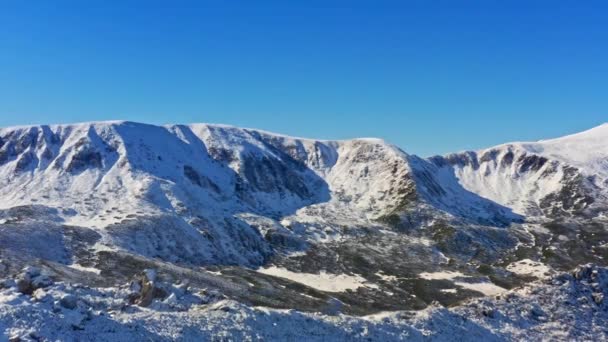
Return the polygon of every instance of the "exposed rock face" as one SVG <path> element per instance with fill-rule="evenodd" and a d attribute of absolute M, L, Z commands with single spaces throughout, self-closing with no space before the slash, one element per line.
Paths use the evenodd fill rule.
<path fill-rule="evenodd" d="M 30 153 L 25 153 L 20 156 L 15 167 L 15 172 L 23 172 L 28 170 L 28 169 L 31 165 L 36 159 L 36 157 L 33 153 L 29 152 Z"/>
<path fill-rule="evenodd" d="M 100 153 L 91 148 L 85 148 L 80 150 L 73 155 L 72 158 L 66 168 L 66 172 L 74 173 L 85 168 L 100 168 L 103 166 L 102 161 L 102 157 Z"/>
<path fill-rule="evenodd" d="M 184 168 L 184 176 L 189 179 L 192 183 L 204 188 L 209 189 L 217 193 L 221 192 L 220 188 L 208 178 L 200 175 L 193 167 L 188 165 L 184 165 L 183 170 Z"/>

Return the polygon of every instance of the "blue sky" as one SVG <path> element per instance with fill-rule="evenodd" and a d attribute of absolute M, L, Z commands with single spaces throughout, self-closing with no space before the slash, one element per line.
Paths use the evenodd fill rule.
<path fill-rule="evenodd" d="M 313 1 L 198 1 L 0 1 L 0 126 L 120 119 L 157 123 L 216 122 L 263 129 L 292 135 L 320 138 L 382 137 L 411 153 L 427 155 L 484 147 L 508 141 L 547 138 L 583 130 L 608 121 L 608 3 L 604 1 Z"/>

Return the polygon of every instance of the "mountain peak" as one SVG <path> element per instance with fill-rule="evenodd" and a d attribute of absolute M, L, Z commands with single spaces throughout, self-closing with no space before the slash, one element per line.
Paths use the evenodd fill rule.
<path fill-rule="evenodd" d="M 539 140 L 538 143 L 568 142 L 572 141 L 581 142 L 600 139 L 608 141 L 608 123 L 604 123 L 599 125 L 581 132 L 571 134 L 556 138 Z"/>
<path fill-rule="evenodd" d="M 543 140 L 533 143 L 522 143 L 521 146 L 533 153 L 540 154 L 549 158 L 558 160 L 579 168 L 589 174 L 595 174 L 604 176 L 608 176 L 608 123 L 605 123 L 585 131 L 553 139 Z"/>

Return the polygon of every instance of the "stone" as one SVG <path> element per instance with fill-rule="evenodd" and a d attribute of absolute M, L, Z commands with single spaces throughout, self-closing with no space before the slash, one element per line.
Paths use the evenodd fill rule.
<path fill-rule="evenodd" d="M 594 302 L 598 305 L 602 304 L 603 302 L 604 297 L 603 293 L 593 293 L 592 296 Z"/>
<path fill-rule="evenodd" d="M 134 304 L 144 307 L 148 307 L 156 298 L 163 298 L 167 297 L 167 292 L 160 286 L 156 280 L 156 271 L 148 269 L 144 271 L 142 276 L 137 280 L 130 284 L 130 288 L 132 292 L 129 296 L 129 301 Z"/>
<path fill-rule="evenodd" d="M 77 308 L 78 306 L 78 299 L 75 295 L 67 294 L 62 297 L 59 302 L 61 306 L 67 309 L 73 310 Z"/>

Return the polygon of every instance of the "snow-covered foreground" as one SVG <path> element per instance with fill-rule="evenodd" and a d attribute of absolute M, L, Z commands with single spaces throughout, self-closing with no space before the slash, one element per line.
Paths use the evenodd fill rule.
<path fill-rule="evenodd" d="M 165 300 L 154 300 L 147 308 L 132 304 L 127 299 L 133 291 L 133 285 L 119 288 L 93 289 L 82 286 L 59 283 L 35 290 L 31 295 L 21 293 L 11 280 L 3 281 L 4 288 L 0 290 L 0 341 L 16 340 L 61 341 L 111 341 L 168 340 L 199 341 L 203 340 L 328 341 L 372 340 L 379 341 L 404 340 L 478 341 L 523 340 L 603 340 L 608 338 L 608 303 L 603 299 L 608 292 L 608 269 L 588 265 L 580 267 L 570 274 L 561 274 L 540 282 L 507 292 L 493 298 L 477 299 L 450 309 L 434 305 L 422 311 L 406 311 L 385 313 L 362 317 L 354 317 L 340 314 L 335 316 L 247 306 L 209 293 L 192 293 L 184 286 L 170 286 L 172 292 Z"/>

